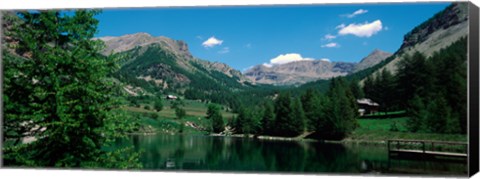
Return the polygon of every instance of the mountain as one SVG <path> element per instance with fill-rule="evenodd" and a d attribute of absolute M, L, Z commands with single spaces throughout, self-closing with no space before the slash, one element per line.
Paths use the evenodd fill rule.
<path fill-rule="evenodd" d="M 119 37 L 114 37 L 110 36 L 97 38 L 105 43 L 106 47 L 102 53 L 105 54 L 115 53 L 128 51 L 135 48 L 152 46 L 153 45 L 158 45 L 158 47 L 172 54 L 177 58 L 181 60 L 177 61 L 182 65 L 188 69 L 190 64 L 183 62 L 190 61 L 200 64 L 208 70 L 213 70 L 221 72 L 228 76 L 232 77 L 239 78 L 243 81 L 246 81 L 241 74 L 241 72 L 232 68 L 226 64 L 218 62 L 212 62 L 195 58 L 191 54 L 189 50 L 188 46 L 184 41 L 178 40 L 174 40 L 164 36 L 154 37 L 147 33 L 137 33 L 133 34 L 124 35 Z M 138 53 L 142 54 L 144 52 L 141 51 Z M 147 48 L 143 48 L 144 51 Z"/>
<path fill-rule="evenodd" d="M 358 64 L 356 64 L 354 69 L 353 72 L 357 72 L 368 68 L 373 66 L 381 62 L 391 56 L 393 54 L 386 52 L 382 51 L 378 49 L 375 49 L 374 51 L 370 53 L 367 57 L 363 58 Z"/>
<path fill-rule="evenodd" d="M 267 67 L 263 65 L 258 65 L 253 67 L 245 72 L 244 71 L 244 75 L 252 81 L 256 83 L 267 84 L 284 85 L 299 84 L 319 79 L 325 79 L 337 76 L 342 76 L 353 70 L 354 66 L 352 63 L 333 63 L 325 61 L 317 60 L 312 61 L 301 61 L 286 63 L 288 64 L 276 65 L 271 67 Z"/>
<path fill-rule="evenodd" d="M 347 75 L 367 68 L 376 65 L 390 56 L 390 53 L 376 49 L 358 63 L 338 62 L 332 62 L 320 60 L 302 61 L 291 62 L 289 63 L 267 67 L 263 65 L 258 65 L 251 68 L 244 72 L 245 76 L 255 83 L 281 85 L 285 85 L 304 84 L 304 83 L 321 79 L 328 79 L 334 77 Z"/>
<path fill-rule="evenodd" d="M 231 100 L 232 95 L 228 95 L 234 91 L 241 91 L 249 87 L 250 85 L 240 72 L 223 63 L 206 61 L 193 57 L 189 51 L 188 46 L 185 42 L 164 37 L 154 37 L 146 33 L 138 33 L 115 37 L 103 37 L 97 38 L 105 43 L 106 49 L 101 53 L 106 54 L 115 53 L 122 57 L 121 68 L 113 76 L 121 82 L 126 93 L 135 96 L 146 94 L 156 95 L 160 93 L 167 94 L 175 94 L 182 95 L 190 99 L 202 99 L 224 104 Z"/>
<path fill-rule="evenodd" d="M 147 46 L 153 44 L 159 44 L 163 48 L 176 55 L 185 58 L 193 58 L 188 49 L 188 45 L 184 42 L 179 40 L 175 40 L 162 36 L 158 37 L 154 37 L 147 33 L 136 33 L 132 34 L 125 35 L 118 37 L 114 37 L 110 36 L 97 38 L 105 42 L 106 47 L 103 52 L 105 54 L 112 53 L 116 53 L 130 50 L 136 47 L 142 47 Z"/>
<path fill-rule="evenodd" d="M 396 74 L 397 64 L 406 55 L 410 55 L 417 51 L 428 57 L 457 41 L 461 38 L 467 36 L 469 31 L 468 24 L 468 2 L 455 2 L 426 21 L 416 27 L 406 34 L 404 37 L 403 43 L 392 59 L 388 60 L 388 62 L 374 72 L 377 73 L 385 68 Z"/>

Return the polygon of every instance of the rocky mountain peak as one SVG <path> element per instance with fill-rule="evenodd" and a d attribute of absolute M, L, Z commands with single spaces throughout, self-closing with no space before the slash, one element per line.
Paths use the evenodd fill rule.
<path fill-rule="evenodd" d="M 321 60 L 306 60 L 304 61 L 297 61 L 279 65 L 274 65 L 270 67 L 262 65 L 257 65 L 245 71 L 244 74 L 251 81 L 255 83 L 271 84 L 278 85 L 285 85 L 302 84 L 307 82 L 316 80 L 321 79 L 327 79 L 333 77 L 339 76 L 343 76 L 353 69 L 353 63 L 333 62 L 329 62 Z"/>
<path fill-rule="evenodd" d="M 354 72 L 360 71 L 373 66 L 381 62 L 392 55 L 391 53 L 383 51 L 379 49 L 374 49 L 371 53 L 361 60 L 355 67 Z"/>
<path fill-rule="evenodd" d="M 258 83 L 280 85 L 285 85 L 300 84 L 321 79 L 327 79 L 339 76 L 343 76 L 374 66 L 392 55 L 379 49 L 374 49 L 369 55 L 361 60 L 360 63 L 346 62 L 331 62 L 323 60 L 313 60 L 297 61 L 279 65 L 274 65 L 270 67 L 263 65 L 257 65 L 243 72 L 243 74 L 253 82 Z"/>
<path fill-rule="evenodd" d="M 468 20 L 468 3 L 464 2 L 454 2 L 444 10 L 439 12 L 429 19 L 413 29 L 404 36 L 404 40 L 402 45 L 400 49 L 403 49 L 407 47 L 410 47 L 418 43 L 424 42 L 431 34 L 439 30 L 446 29 L 452 26 L 459 24 Z"/>
<path fill-rule="evenodd" d="M 155 44 L 159 45 L 165 49 L 178 56 L 185 58 L 193 58 L 189 51 L 188 46 L 184 41 L 178 40 L 174 40 L 163 36 L 155 37 L 147 33 L 141 32 L 142 33 L 129 34 L 117 37 L 108 36 L 104 37 L 97 38 L 105 42 L 106 46 L 105 51 L 104 49 L 103 54 L 116 53 L 130 50 L 136 47 L 141 47 L 150 45 Z"/>
<path fill-rule="evenodd" d="M 384 60 L 386 58 L 387 58 L 392 55 L 391 53 L 383 51 L 379 49 L 374 49 L 372 52 L 362 59 L 359 63 L 369 62 L 373 62 L 375 63 Z"/>

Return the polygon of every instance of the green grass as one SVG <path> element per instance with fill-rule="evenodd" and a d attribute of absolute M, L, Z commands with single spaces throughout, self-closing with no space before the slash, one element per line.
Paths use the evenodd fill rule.
<path fill-rule="evenodd" d="M 142 116 L 138 119 L 141 126 L 139 132 L 142 133 L 144 132 L 149 133 L 153 132 L 158 133 L 168 133 L 199 134 L 203 134 L 204 132 L 193 128 L 189 126 L 184 126 L 183 128 L 183 132 L 180 132 L 182 123 L 189 121 L 190 120 L 184 119 L 181 120 L 159 117 L 155 119 L 147 116 Z"/>
<path fill-rule="evenodd" d="M 426 140 L 453 141 L 466 142 L 468 136 L 460 134 L 446 134 L 424 133 L 416 133 L 408 132 L 405 126 L 408 119 L 405 117 L 401 118 L 381 119 L 358 119 L 359 127 L 345 140 L 362 141 L 385 141 L 389 139 L 403 139 Z M 396 124 L 398 131 L 391 131 L 390 129 L 393 123 L 397 123 Z"/>
<path fill-rule="evenodd" d="M 143 104 L 139 107 L 129 106 L 124 106 L 120 108 L 124 110 L 138 120 L 141 126 L 140 132 L 146 132 L 175 133 L 179 132 L 181 127 L 181 123 L 191 122 L 198 126 L 205 127 L 211 125 L 206 116 L 207 109 L 208 104 L 202 103 L 197 101 L 189 100 L 184 100 L 185 106 L 183 107 L 185 110 L 187 115 L 181 120 L 177 119 L 175 114 L 175 110 L 171 108 L 170 101 L 164 101 L 164 107 L 162 111 L 158 112 L 154 110 L 152 104 Z M 222 110 L 222 114 L 225 124 L 226 124 L 228 120 L 232 119 L 235 114 L 224 110 Z M 192 133 L 199 134 L 204 132 L 188 126 L 183 127 L 183 133 Z M 143 107 L 150 106 L 150 109 L 148 110 Z M 158 117 L 155 118 L 153 114 L 156 113 Z"/>
<path fill-rule="evenodd" d="M 187 116 L 201 117 L 205 117 L 207 112 L 208 104 L 192 100 L 184 100 L 185 105 L 183 108 L 185 109 Z M 171 106 L 170 101 L 163 101 L 164 105 L 163 110 L 158 113 L 160 117 L 161 116 L 167 118 L 172 118 L 172 119 L 176 118 L 175 111 L 175 110 L 171 108 Z M 139 107 L 128 106 L 124 106 L 123 109 L 134 112 L 156 112 L 153 108 L 153 104 L 141 104 L 141 106 Z M 230 119 L 236 114 L 229 112 L 224 111 L 226 110 L 222 110 L 222 114 L 223 118 Z M 145 105 L 150 105 L 150 110 L 143 109 Z"/>
<path fill-rule="evenodd" d="M 397 111 L 383 112 L 378 112 L 371 114 L 367 114 L 363 116 L 365 118 L 377 116 L 393 115 L 405 114 L 406 111 L 404 110 L 399 110 L 401 111 Z"/>
<path fill-rule="evenodd" d="M 367 131 L 380 131 L 378 132 L 385 131 L 390 131 L 390 129 L 394 123 L 396 124 L 399 131 L 407 131 L 406 127 L 405 127 L 407 120 L 406 116 L 401 118 L 383 119 L 360 119 L 358 120 L 359 124 L 359 128 L 356 130 Z"/>

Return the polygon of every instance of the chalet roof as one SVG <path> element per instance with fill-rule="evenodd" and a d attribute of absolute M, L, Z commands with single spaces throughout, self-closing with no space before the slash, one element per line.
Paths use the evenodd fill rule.
<path fill-rule="evenodd" d="M 362 104 L 372 106 L 379 106 L 379 104 L 375 102 L 370 99 L 366 98 L 361 98 L 363 99 L 357 99 L 357 103 L 360 104 Z"/>

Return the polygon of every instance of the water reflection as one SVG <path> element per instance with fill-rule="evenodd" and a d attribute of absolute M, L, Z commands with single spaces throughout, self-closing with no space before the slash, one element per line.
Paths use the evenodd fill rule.
<path fill-rule="evenodd" d="M 453 163 L 425 161 L 406 161 L 389 159 L 386 148 L 382 145 L 348 145 L 314 142 L 274 141 L 228 137 L 191 136 L 175 135 L 156 135 L 154 136 L 133 136 L 131 141 L 137 151 L 143 151 L 140 159 L 145 169 L 154 170 L 160 169 L 165 170 L 217 171 L 291 172 L 314 173 L 389 173 L 432 174 L 437 175 L 441 172 L 447 175 L 466 175 L 466 163 Z"/>

